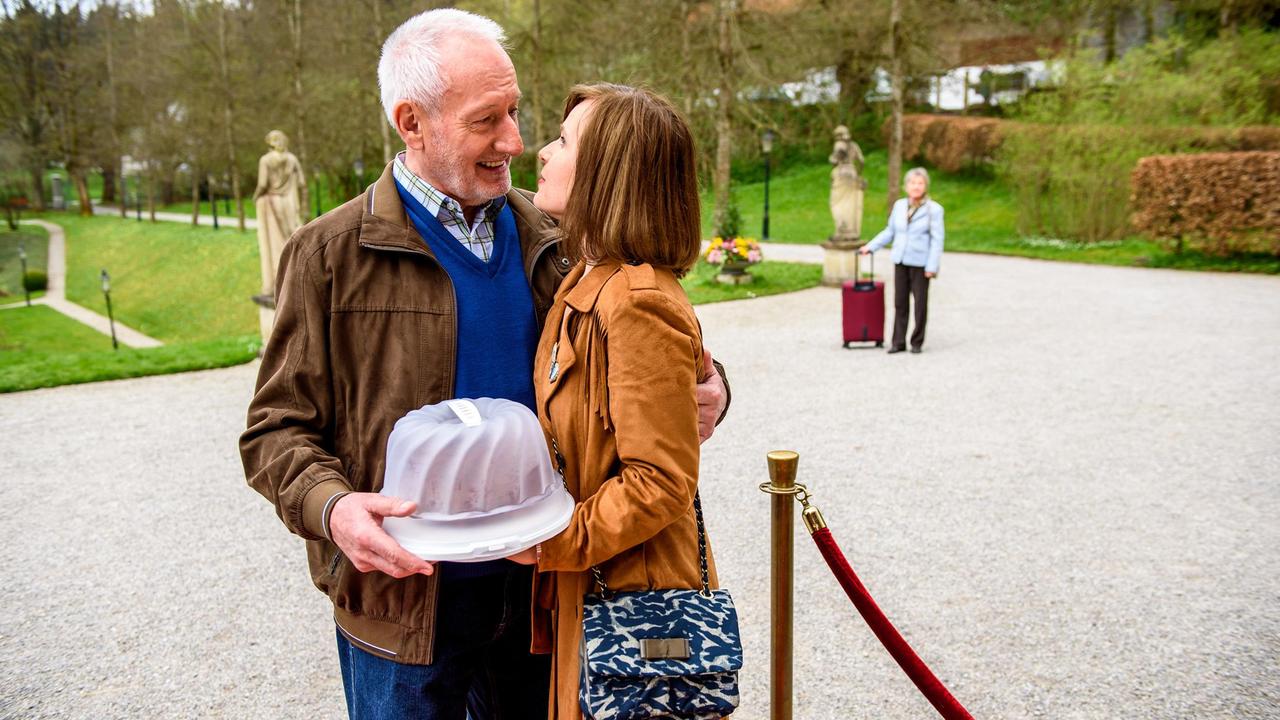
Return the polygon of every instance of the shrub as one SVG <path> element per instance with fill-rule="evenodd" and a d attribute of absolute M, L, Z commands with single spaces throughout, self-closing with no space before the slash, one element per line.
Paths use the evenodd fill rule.
<path fill-rule="evenodd" d="M 23 286 L 26 291 L 31 292 L 38 292 L 47 290 L 48 279 L 46 272 L 39 270 L 28 270 L 23 278 Z"/>
<path fill-rule="evenodd" d="M 908 115 L 903 117 L 903 156 L 905 160 L 922 161 L 945 172 L 955 172 L 968 168 L 989 166 L 1011 123 L 994 118 L 936 115 Z M 886 144 L 891 130 L 891 118 L 884 123 L 882 130 Z"/>
<path fill-rule="evenodd" d="M 1280 256 L 1280 152 L 1241 152 L 1145 157 L 1140 160 L 1132 174 L 1133 225 L 1143 233 L 1161 239 L 1180 252 L 1186 242 L 1207 253 L 1221 255 L 1243 252 L 1264 252 Z"/>

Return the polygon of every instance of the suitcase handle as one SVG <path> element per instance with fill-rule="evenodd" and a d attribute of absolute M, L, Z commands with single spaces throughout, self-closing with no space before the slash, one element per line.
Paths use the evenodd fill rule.
<path fill-rule="evenodd" d="M 874 287 L 875 282 L 874 271 L 874 251 L 866 253 L 870 260 L 870 279 L 864 282 L 860 277 L 855 279 L 855 286 L 865 287 L 870 286 Z"/>

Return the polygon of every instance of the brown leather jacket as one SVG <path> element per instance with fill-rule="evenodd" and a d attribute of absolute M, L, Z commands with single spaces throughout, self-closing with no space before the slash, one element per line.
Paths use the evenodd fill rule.
<path fill-rule="evenodd" d="M 403 663 L 428 664 L 432 661 L 437 577 L 417 575 L 399 580 L 379 572 L 359 573 L 323 534 L 327 500 L 343 491 L 377 492 L 382 486 L 387 438 L 395 422 L 408 411 L 454 397 L 456 304 L 450 279 L 408 221 L 389 167 L 365 193 L 300 229 L 286 245 L 280 262 L 275 327 L 265 349 L 240 448 L 248 483 L 272 502 L 287 528 L 306 540 L 312 582 L 332 599 L 339 628 L 360 648 Z M 555 224 L 533 206 L 527 193 L 513 189 L 506 197 L 514 213 L 539 323 L 543 322 L 570 262 L 556 251 L 561 235 Z"/>
<path fill-rule="evenodd" d="M 589 568 L 599 565 L 611 590 L 700 588 L 702 577 L 693 500 L 697 488 L 700 453 L 694 387 L 702 378 L 702 337 L 698 321 L 681 286 L 670 271 L 614 263 L 600 265 L 584 276 L 582 263 L 570 273 L 546 322 L 535 361 L 534 378 L 541 423 L 564 460 L 564 481 L 578 502 L 567 530 L 542 544 L 535 585 L 534 649 L 554 652 L 550 719 L 579 717 L 578 690 L 583 594 L 593 588 Z M 716 588 L 715 565 L 708 548 L 708 581 Z"/>

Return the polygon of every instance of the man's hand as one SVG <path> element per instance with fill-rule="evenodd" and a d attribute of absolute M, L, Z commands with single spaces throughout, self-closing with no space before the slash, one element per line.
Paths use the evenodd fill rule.
<path fill-rule="evenodd" d="M 715 430 L 716 423 L 726 407 L 727 401 L 727 394 L 722 377 L 715 369 L 710 352 L 704 349 L 703 360 L 703 368 L 705 380 L 697 385 L 695 389 L 695 395 L 698 406 L 699 435 L 700 442 L 704 442 L 710 438 Z"/>
<path fill-rule="evenodd" d="M 927 270 L 924 274 L 927 279 L 932 279 L 936 277 L 937 273 L 933 272 L 928 272 Z"/>
<path fill-rule="evenodd" d="M 431 575 L 434 569 L 432 564 L 408 552 L 383 530 L 381 525 L 383 517 L 406 517 L 416 510 L 416 503 L 371 493 L 350 493 L 338 499 L 331 510 L 329 528 L 332 539 L 360 572 L 379 571 L 396 578 L 403 578 L 413 574 Z"/>
<path fill-rule="evenodd" d="M 863 255 L 867 255 L 871 253 L 871 250 L 865 245 L 859 249 L 859 254 Z"/>

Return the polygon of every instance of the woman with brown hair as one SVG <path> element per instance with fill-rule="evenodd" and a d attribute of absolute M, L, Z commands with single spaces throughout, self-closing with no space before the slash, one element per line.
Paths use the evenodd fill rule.
<path fill-rule="evenodd" d="M 705 572 L 699 549 L 699 511 L 695 509 L 699 460 L 699 439 L 694 387 L 705 373 L 700 325 L 677 278 L 692 268 L 700 249 L 700 220 L 693 139 L 685 122 L 669 101 L 646 90 L 603 84 L 573 87 L 568 97 L 560 136 L 538 153 L 544 164 L 534 204 L 561 222 L 568 251 L 579 260 L 562 284 L 544 328 L 534 364 L 538 412 L 552 452 L 577 503 L 570 525 L 561 534 L 512 559 L 536 563 L 535 598 L 543 623 L 535 616 L 534 651 L 553 652 L 550 719 L 578 718 L 584 594 L 597 592 L 602 579 L 610 591 L 688 588 L 717 587 L 715 569 L 708 552 Z"/>

